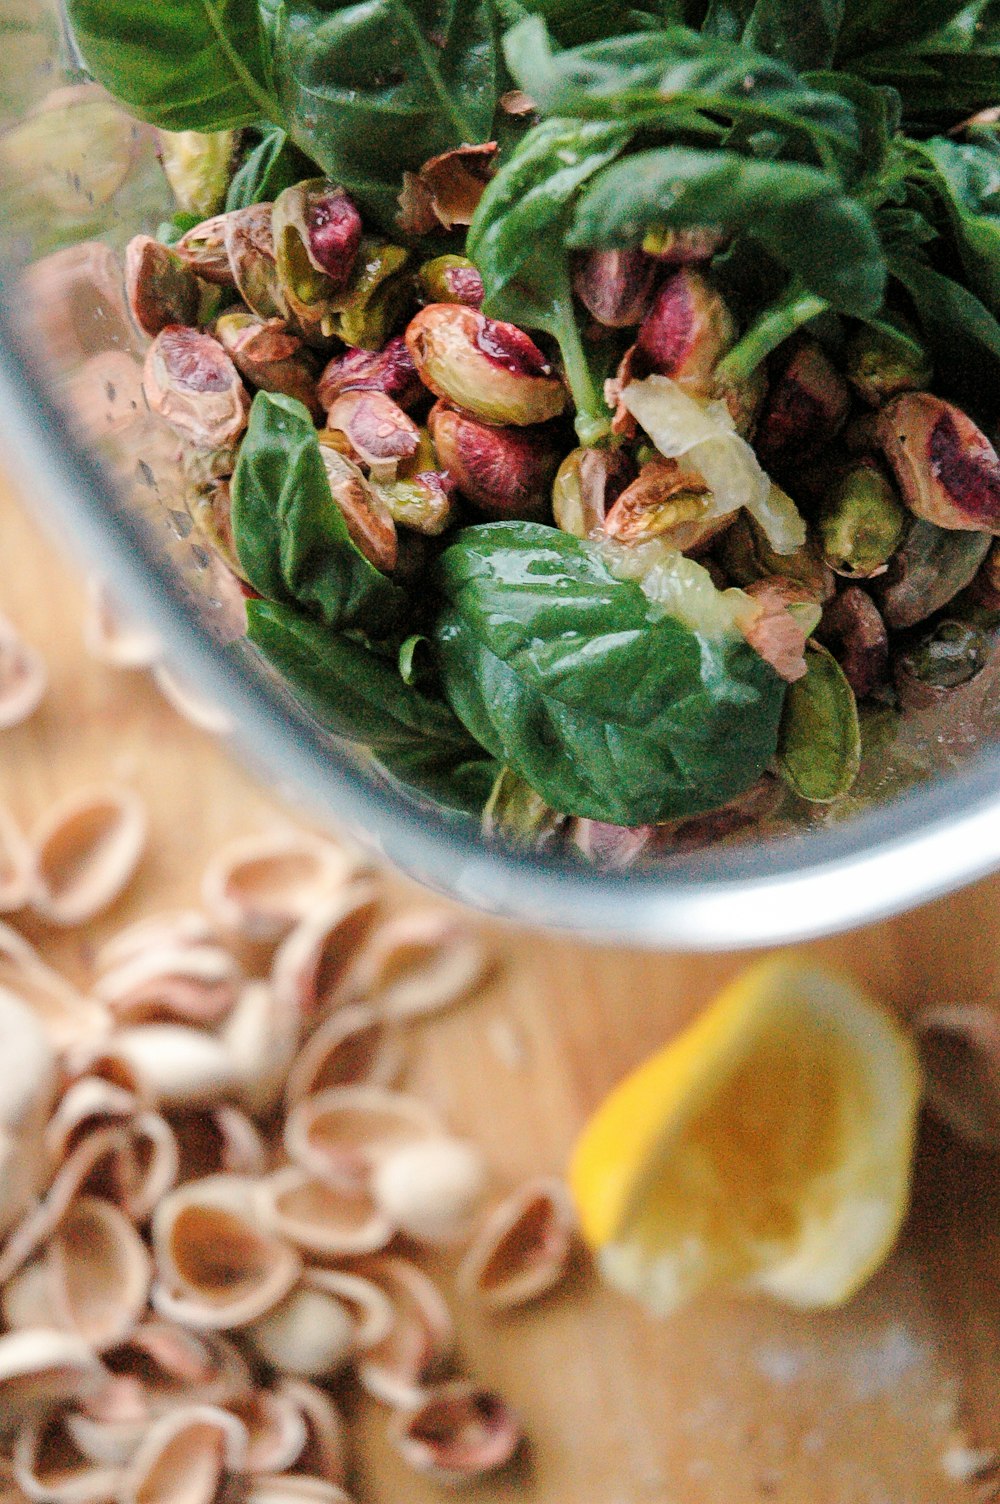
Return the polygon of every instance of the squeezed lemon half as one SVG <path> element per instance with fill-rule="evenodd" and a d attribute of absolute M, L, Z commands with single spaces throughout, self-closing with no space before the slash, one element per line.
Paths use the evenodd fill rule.
<path fill-rule="evenodd" d="M 726 1285 L 763 1292 L 800 1307 L 835 1306 L 850 1297 L 888 1254 L 907 1210 L 921 1075 L 915 1047 L 900 1025 L 845 977 L 787 958 L 761 964 L 740 975 L 687 1030 L 624 1081 L 603 1103 L 582 1133 L 571 1160 L 570 1181 L 584 1233 L 608 1281 L 664 1314 L 710 1286 Z"/>

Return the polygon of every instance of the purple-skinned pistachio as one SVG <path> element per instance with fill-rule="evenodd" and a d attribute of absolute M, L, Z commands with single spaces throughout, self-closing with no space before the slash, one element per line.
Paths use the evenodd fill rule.
<path fill-rule="evenodd" d="M 598 324 L 614 328 L 628 328 L 640 324 L 647 313 L 660 272 L 657 262 L 637 248 L 623 250 L 592 251 L 585 254 L 577 267 L 573 280 L 574 293 Z"/>
<path fill-rule="evenodd" d="M 401 463 L 416 456 L 421 436 L 418 427 L 392 399 L 380 391 L 348 391 L 338 396 L 327 412 L 327 428 L 345 433 L 355 455 L 368 469 L 372 479 L 379 482 L 394 480 Z"/>
<path fill-rule="evenodd" d="M 890 561 L 886 573 L 874 583 L 877 599 L 886 624 L 894 630 L 913 626 L 941 609 L 970 584 L 988 554 L 991 544 L 991 534 L 944 530 L 917 518 L 910 526 L 900 546 Z"/>
<path fill-rule="evenodd" d="M 893 486 L 876 461 L 865 457 L 844 468 L 827 491 L 817 519 L 817 530 L 826 562 L 835 573 L 851 578 L 868 578 L 885 572 L 887 562 L 899 547 L 907 528 L 908 516 Z"/>
<path fill-rule="evenodd" d="M 457 303 L 477 309 L 481 307 L 485 295 L 481 275 L 471 260 L 462 256 L 449 254 L 437 257 L 423 264 L 418 274 L 419 283 L 424 299 L 429 303 Z"/>
<path fill-rule="evenodd" d="M 409 270 L 409 251 L 381 238 L 365 236 L 363 240 L 352 277 L 347 287 L 330 302 L 331 314 L 324 324 L 324 334 L 328 329 L 348 345 L 372 351 L 381 350 L 406 313 L 412 301 L 413 288 Z"/>
<path fill-rule="evenodd" d="M 482 422 L 439 401 L 430 412 L 428 424 L 440 464 L 462 495 L 489 518 L 500 520 L 547 520 L 550 514 L 550 498 L 552 482 L 559 463 L 559 445 L 556 436 L 545 429 L 502 428 Z"/>
<path fill-rule="evenodd" d="M 812 599 L 821 604 L 833 596 L 835 588 L 834 576 L 820 554 L 816 543 L 811 536 L 804 546 L 790 554 L 779 554 L 770 545 L 762 529 L 746 511 L 740 511 L 723 536 L 717 552 L 731 582 L 745 588 L 762 578 L 777 577 L 794 579 L 808 589 Z"/>
<path fill-rule="evenodd" d="M 887 628 L 880 612 L 869 594 L 858 585 L 850 585 L 827 604 L 814 635 L 837 659 L 857 699 L 865 699 L 889 683 L 889 642 Z"/>
<path fill-rule="evenodd" d="M 877 430 L 882 450 L 895 475 L 903 501 L 914 515 L 946 530 L 965 530 L 1000 534 L 1000 457 L 986 436 L 966 414 L 952 404 L 925 391 L 902 394 L 879 412 Z"/>
<path fill-rule="evenodd" d="M 554 479 L 552 493 L 552 509 L 556 525 L 562 530 L 581 538 L 588 538 L 603 528 L 608 512 L 624 489 L 635 477 L 635 467 L 624 449 L 581 447 L 573 450 L 563 459 Z"/>
<path fill-rule="evenodd" d="M 665 265 L 681 266 L 710 260 L 725 244 L 728 238 L 727 233 L 715 226 L 692 226 L 677 228 L 655 228 L 647 232 L 642 243 L 642 248 L 645 253 Z"/>
<path fill-rule="evenodd" d="M 716 365 L 732 344 L 736 333 L 734 320 L 722 296 L 701 273 L 685 268 L 671 275 L 660 289 L 639 330 L 635 352 L 644 364 L 646 374 L 653 372 L 670 377 L 692 395 L 707 397 L 714 394 Z"/>
<path fill-rule="evenodd" d="M 168 326 L 156 336 L 147 354 L 143 372 L 143 390 L 151 410 L 161 416 L 175 429 L 203 449 L 220 449 L 232 444 L 246 428 L 251 400 L 234 364 L 220 343 L 208 334 L 183 326 Z"/>
<path fill-rule="evenodd" d="M 398 542 L 394 523 L 383 500 L 369 483 L 357 465 L 343 454 L 338 437 L 321 429 L 318 436 L 321 456 L 330 486 L 331 495 L 342 513 L 350 538 L 374 567 L 385 573 L 392 573 L 398 560 Z"/>
<path fill-rule="evenodd" d="M 289 317 L 289 311 L 279 285 L 272 232 L 272 204 L 261 203 L 224 215 L 224 242 L 235 286 L 247 307 L 262 318 Z"/>
<path fill-rule="evenodd" d="M 130 309 L 137 325 L 147 335 L 154 337 L 167 325 L 195 325 L 202 295 L 196 276 L 172 250 L 146 235 L 132 237 L 126 249 L 125 262 L 126 290 Z"/>
<path fill-rule="evenodd" d="M 205 281 L 221 287 L 233 288 L 236 284 L 227 248 L 227 226 L 232 218 L 232 214 L 218 214 L 191 228 L 179 239 L 173 249 L 189 268 Z"/>
<path fill-rule="evenodd" d="M 325 337 L 334 332 L 328 325 L 339 296 L 348 286 L 357 261 L 362 237 L 362 225 L 359 213 L 343 187 L 322 178 L 306 180 L 285 189 L 272 205 L 272 235 L 278 275 L 284 299 L 297 320 L 307 329 L 319 328 Z"/>
<path fill-rule="evenodd" d="M 926 709 L 945 703 L 954 708 L 961 702 L 966 716 L 979 707 L 985 685 L 977 683 L 993 656 L 993 650 L 987 633 L 971 623 L 953 619 L 944 619 L 896 654 L 893 660 L 893 676 L 901 704 L 908 709 Z"/>
<path fill-rule="evenodd" d="M 903 392 L 927 389 L 933 376 L 933 366 L 929 356 L 915 335 L 908 330 L 883 329 L 860 324 L 848 339 L 845 355 L 845 372 L 851 385 L 868 405 L 876 409 Z"/>
<path fill-rule="evenodd" d="M 455 514 L 454 483 L 446 473 L 437 469 L 437 460 L 429 430 L 423 427 L 419 432 L 418 446 L 414 454 L 400 463 L 396 476 L 391 482 L 378 484 L 377 488 L 396 524 L 429 537 L 439 536 L 449 525 Z"/>
<path fill-rule="evenodd" d="M 247 311 L 233 310 L 219 317 L 215 325 L 215 334 L 244 378 L 253 386 L 263 391 L 283 393 L 304 403 L 316 417 L 322 413 L 317 394 L 317 364 L 315 356 L 281 319 L 265 320 Z"/>
<path fill-rule="evenodd" d="M 783 796 L 781 782 L 771 774 L 765 773 L 750 789 L 717 810 L 689 819 L 658 827 L 658 845 L 661 852 L 684 852 L 696 850 L 751 834 L 758 836 L 761 823 L 776 812 Z"/>
<path fill-rule="evenodd" d="M 412 319 L 405 333 L 406 342 L 422 381 L 435 395 L 486 422 L 501 425 L 527 426 L 541 423 L 564 412 L 568 393 L 530 337 L 514 325 L 489 319 L 474 309 L 454 304 L 430 304 Z"/>
<path fill-rule="evenodd" d="M 420 380 L 403 336 L 395 336 L 381 351 L 353 348 L 332 358 L 325 367 L 320 378 L 318 392 L 320 402 L 325 409 L 329 408 L 343 392 L 357 390 L 382 391 L 407 412 L 426 396 L 426 390 Z"/>
<path fill-rule="evenodd" d="M 707 516 L 712 498 L 710 490 L 701 473 L 673 459 L 656 455 L 643 464 L 638 475 L 621 493 L 607 514 L 604 525 L 605 534 L 623 544 L 641 544 L 658 537 L 682 551 L 705 543 L 732 520 L 731 516 L 721 519 Z"/>
<path fill-rule="evenodd" d="M 850 394 L 846 383 L 816 340 L 804 337 L 796 342 L 784 366 L 771 385 L 766 404 L 757 429 L 755 444 L 765 466 L 789 462 L 800 463 L 811 458 L 834 438 L 846 422 L 850 409 Z"/>

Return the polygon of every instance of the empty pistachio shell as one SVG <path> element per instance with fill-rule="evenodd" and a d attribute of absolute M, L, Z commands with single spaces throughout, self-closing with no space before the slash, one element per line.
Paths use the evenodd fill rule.
<path fill-rule="evenodd" d="M 50 1408 L 96 1391 L 104 1379 L 104 1370 L 99 1360 L 85 1341 L 77 1335 L 52 1328 L 35 1327 L 0 1335 L 0 1425 L 3 1429 L 36 1410 Z"/>
<path fill-rule="evenodd" d="M 162 1314 L 199 1328 L 217 1330 L 243 1326 L 261 1317 L 287 1295 L 297 1280 L 301 1265 L 300 1257 L 287 1242 L 258 1229 L 254 1212 L 252 1183 L 225 1174 L 191 1182 L 170 1193 L 156 1206 L 151 1235 L 161 1283 L 153 1291 L 153 1306 Z"/>
<path fill-rule="evenodd" d="M 407 1019 L 435 1013 L 467 998 L 486 977 L 490 959 L 481 936 L 465 922 L 435 909 L 409 911 L 386 922 L 374 934 L 345 981 L 345 993 L 364 1001 L 392 1018 Z"/>
<path fill-rule="evenodd" d="M 61 1324 L 80 1334 L 96 1351 L 120 1343 L 134 1327 L 145 1309 L 151 1276 L 150 1259 L 142 1239 L 119 1209 L 104 1198 L 85 1196 L 72 1202 L 44 1256 L 52 1311 Z"/>
<path fill-rule="evenodd" d="M 490 1310 L 503 1310 L 527 1303 L 551 1289 L 565 1275 L 574 1245 L 575 1221 L 567 1191 L 561 1180 L 545 1178 L 528 1182 L 489 1214 L 469 1249 L 459 1272 L 459 1284 Z"/>
<path fill-rule="evenodd" d="M 449 1308 L 433 1280 L 413 1262 L 397 1257 L 382 1257 L 361 1263 L 358 1267 L 365 1277 L 382 1288 L 391 1302 L 393 1318 L 388 1334 L 358 1357 L 357 1375 L 366 1390 L 385 1403 L 397 1406 L 415 1404 L 427 1383 L 450 1357 L 455 1341 L 454 1325 Z"/>
<path fill-rule="evenodd" d="M 148 1413 L 137 1398 L 136 1405 L 142 1413 L 132 1420 L 96 1420 L 81 1410 L 65 1412 L 63 1418 L 66 1432 L 79 1452 L 93 1464 L 118 1469 L 130 1462 L 142 1440 L 150 1422 Z"/>
<path fill-rule="evenodd" d="M 387 1154 L 375 1168 L 372 1179 L 372 1192 L 376 1202 L 390 1222 L 416 1241 L 429 1244 L 445 1244 L 457 1241 L 467 1230 L 486 1186 L 487 1171 L 482 1152 L 472 1143 L 450 1138 L 428 1138 L 405 1144 Z"/>
<path fill-rule="evenodd" d="M 337 1485 L 345 1483 L 347 1475 L 347 1435 L 344 1421 L 335 1403 L 326 1390 L 300 1379 L 282 1378 L 277 1387 L 277 1392 L 287 1397 L 294 1403 L 302 1418 L 306 1433 L 306 1440 L 298 1459 L 298 1467 L 302 1473 L 315 1475 Z"/>
<path fill-rule="evenodd" d="M 135 791 L 119 784 L 90 785 L 56 802 L 36 828 L 31 839 L 35 852 L 32 900 L 35 909 L 51 923 L 67 926 L 83 923 L 110 906 L 132 878 L 146 844 L 147 820 L 144 806 Z"/>
<path fill-rule="evenodd" d="M 301 1284 L 269 1311 L 267 1315 L 246 1328 L 245 1335 L 256 1353 L 281 1372 L 308 1378 L 336 1374 L 351 1360 L 355 1349 L 355 1328 L 350 1310 L 338 1296 Z"/>
<path fill-rule="evenodd" d="M 120 1504 L 213 1504 L 225 1474 L 242 1470 L 246 1459 L 247 1436 L 242 1422 L 224 1409 L 206 1405 L 191 1405 L 164 1416 L 150 1428 L 129 1469 L 119 1491 Z"/>
<path fill-rule="evenodd" d="M 294 1166 L 286 1166 L 265 1179 L 260 1185 L 257 1202 L 261 1223 L 306 1253 L 320 1259 L 347 1257 L 373 1253 L 387 1246 L 395 1231 L 394 1226 L 367 1195 L 361 1194 L 353 1187 L 345 1191 Z"/>
<path fill-rule="evenodd" d="M 14 818 L 4 805 L 0 804 L 0 914 L 14 913 L 26 905 L 30 893 L 31 867 L 31 850 Z"/>
<path fill-rule="evenodd" d="M 40 1127 L 50 1107 L 55 1091 L 55 1052 L 42 1023 L 17 994 L 0 986 L 0 1057 L 3 1061 L 3 1069 L 0 1073 L 0 1129 L 16 1133 L 27 1132 Z"/>
<path fill-rule="evenodd" d="M 306 1444 L 307 1430 L 301 1410 L 292 1396 L 279 1389 L 254 1388 L 246 1395 L 229 1403 L 227 1409 L 241 1421 L 247 1433 L 247 1445 L 244 1468 L 247 1473 L 276 1473 L 285 1471 L 296 1463 Z"/>
<path fill-rule="evenodd" d="M 1000 1014 L 986 1006 L 942 1006 L 923 1009 L 915 1023 L 925 1075 L 925 1088 L 932 1107 L 961 1137 L 981 1147 L 996 1148 L 1000 1143 Z"/>
<path fill-rule="evenodd" d="M 195 1332 L 159 1318 L 149 1319 L 135 1330 L 127 1342 L 109 1354 L 116 1376 L 139 1392 L 140 1414 L 153 1417 L 176 1410 L 179 1404 L 194 1397 L 200 1403 L 227 1406 L 250 1393 L 251 1381 L 246 1359 L 232 1342 L 218 1332 Z M 130 1416 L 136 1407 L 126 1397 L 124 1406 L 119 1405 L 114 1394 L 108 1395 L 106 1389 L 87 1402 L 88 1414 L 107 1420 L 125 1410 Z"/>
<path fill-rule="evenodd" d="M 206 1025 L 217 1023 L 231 1011 L 237 999 L 240 980 L 240 968 L 234 957 L 221 946 L 208 944 L 187 945 L 163 943 L 154 945 L 103 972 L 94 985 L 94 992 L 116 1019 L 137 1022 L 154 1020 Z"/>
<path fill-rule="evenodd" d="M 127 1123 L 140 1109 L 135 1094 L 100 1077 L 84 1075 L 71 1083 L 65 1090 L 45 1129 L 45 1146 L 50 1163 L 54 1166 L 60 1165 L 68 1153 L 93 1129 Z"/>
<path fill-rule="evenodd" d="M 86 614 L 84 620 L 84 645 L 90 656 L 116 669 L 148 668 L 159 658 L 163 646 L 156 632 L 125 615 L 112 599 L 106 586 L 98 579 L 91 577 L 88 581 Z"/>
<path fill-rule="evenodd" d="M 67 1429 L 64 1416 L 57 1413 L 30 1419 L 20 1430 L 15 1441 L 12 1455 L 14 1476 L 23 1495 L 39 1504 L 102 1504 L 113 1495 L 119 1477 L 115 1468 L 93 1462 L 75 1446 L 72 1435 Z"/>
<path fill-rule="evenodd" d="M 296 1052 L 300 1031 L 301 1017 L 298 1010 L 276 994 L 275 990 L 269 983 L 254 981 L 245 985 L 222 1031 L 222 1046 L 233 1072 L 239 1098 L 251 1113 L 267 1114 L 280 1099 L 285 1076 Z"/>
<path fill-rule="evenodd" d="M 329 841 L 299 831 L 280 831 L 238 840 L 223 846 L 205 869 L 202 886 L 203 901 L 210 914 L 223 927 L 255 941 L 278 941 L 320 902 L 329 898 L 356 874 L 356 864 L 348 854 Z"/>
<path fill-rule="evenodd" d="M 187 1180 L 223 1173 L 252 1177 L 263 1172 L 267 1161 L 267 1149 L 258 1129 L 252 1120 L 238 1108 L 229 1103 L 221 1103 L 213 1108 L 175 1111 L 171 1113 L 171 1124 L 177 1141 L 180 1164 L 178 1179 Z"/>
<path fill-rule="evenodd" d="M 828 803 L 847 793 L 857 777 L 860 760 L 860 733 L 855 696 L 839 664 L 830 652 L 813 641 L 806 651 L 807 674 L 788 687 L 780 728 L 776 765 L 782 777 L 799 797 L 815 803 Z"/>
<path fill-rule="evenodd" d="M 32 1014 L 55 1049 L 66 1048 L 81 1039 L 97 1036 L 108 1027 L 109 1019 L 105 1008 L 95 1000 L 83 995 L 43 960 L 33 946 L 13 928 L 0 922 L 0 990 L 14 994 Z"/>
<path fill-rule="evenodd" d="M 461 1381 L 427 1390 L 416 1407 L 396 1413 L 390 1427 L 390 1438 L 408 1466 L 440 1483 L 458 1485 L 491 1473 L 510 1461 L 520 1446 L 522 1434 L 518 1420 L 500 1397 Z"/>
<path fill-rule="evenodd" d="M 277 1475 L 256 1475 L 248 1480 L 243 1496 L 244 1504 L 352 1504 L 351 1498 L 340 1486 L 323 1478 L 292 1473 Z"/>
<path fill-rule="evenodd" d="M 436 1113 L 423 1101 L 411 1096 L 374 1087 L 358 1086 L 331 1089 L 298 1103 L 285 1122 L 285 1147 L 289 1157 L 307 1171 L 347 1190 L 358 1191 L 366 1186 L 375 1167 L 389 1152 L 417 1139 L 440 1135 L 441 1129 Z"/>
<path fill-rule="evenodd" d="M 235 1093 L 240 1080 L 238 1066 L 230 1052 L 220 1040 L 204 1030 L 171 1023 L 148 1023 L 125 1028 L 114 1034 L 100 1052 L 105 1060 L 117 1060 L 138 1084 L 142 1095 L 149 1101 L 164 1106 L 209 1105 Z"/>
<path fill-rule="evenodd" d="M 14 625 L 4 617 L 0 615 L 0 731 L 19 725 L 32 715 L 42 700 L 48 684 L 48 673 L 44 660 L 36 650 L 23 640 Z"/>
<path fill-rule="evenodd" d="M 337 999 L 345 974 L 357 949 L 370 931 L 380 896 L 378 888 L 369 881 L 345 885 L 317 903 L 284 940 L 275 954 L 271 974 L 271 984 L 278 1002 L 295 1012 L 303 1022 L 321 1017 Z"/>
<path fill-rule="evenodd" d="M 391 1301 L 380 1286 L 358 1273 L 334 1268 L 314 1268 L 307 1269 L 303 1276 L 303 1285 L 336 1297 L 346 1306 L 353 1324 L 353 1340 L 356 1350 L 364 1350 L 386 1339 L 392 1325 L 393 1313 Z"/>
<path fill-rule="evenodd" d="M 26 1215 L 29 1207 L 43 1186 L 46 1172 L 43 1155 L 36 1152 L 37 1140 L 31 1134 L 26 1141 L 0 1129 L 0 1239 L 4 1238 Z"/>
<path fill-rule="evenodd" d="M 310 1036 L 289 1070 L 285 1090 L 286 1107 L 290 1109 L 300 1100 L 335 1087 L 359 1085 L 386 1087 L 393 1084 L 400 1074 L 404 1058 L 402 1030 L 376 1010 L 363 1005 L 340 1007 Z"/>

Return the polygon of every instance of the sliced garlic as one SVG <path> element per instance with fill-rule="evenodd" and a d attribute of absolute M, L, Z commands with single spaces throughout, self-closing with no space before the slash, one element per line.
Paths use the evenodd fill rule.
<path fill-rule="evenodd" d="M 117 783 L 84 787 L 54 804 L 31 835 L 35 856 L 32 884 L 32 905 L 48 922 L 66 927 L 80 924 L 111 906 L 133 877 L 147 840 L 147 819 L 144 806 L 135 791 Z"/>

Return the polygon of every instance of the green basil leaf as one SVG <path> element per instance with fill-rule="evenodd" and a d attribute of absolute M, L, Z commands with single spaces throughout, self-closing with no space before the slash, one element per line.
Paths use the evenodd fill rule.
<path fill-rule="evenodd" d="M 163 221 L 157 226 L 155 238 L 161 243 L 168 246 L 173 245 L 189 230 L 201 223 L 201 219 L 199 215 L 183 211 L 177 211 L 167 220 Z"/>
<path fill-rule="evenodd" d="M 304 405 L 289 396 L 259 392 L 254 400 L 249 425 L 240 449 L 232 487 L 232 523 L 237 554 L 251 586 L 266 598 L 278 602 L 295 602 L 318 613 L 328 627 L 360 626 L 376 637 L 389 636 L 407 604 L 403 590 L 371 564 L 350 539 L 344 519 L 331 494 L 312 419 Z"/>
<path fill-rule="evenodd" d="M 944 126 L 983 107 L 983 101 L 995 98 L 997 78 L 1000 74 L 1000 42 L 1000 38 L 972 52 L 964 48 L 930 45 L 922 51 L 890 50 L 860 57 L 851 66 L 873 82 L 894 87 L 902 96 L 905 119 L 923 128 L 930 125 Z"/>
<path fill-rule="evenodd" d="M 845 0 L 814 0 L 808 4 L 802 4 L 802 0 L 756 0 L 742 35 L 744 44 L 770 55 L 798 70 L 805 70 L 830 67 L 835 54 L 837 41 L 845 10 Z"/>
<path fill-rule="evenodd" d="M 488 798 L 498 770 L 488 756 L 472 740 L 446 704 L 404 683 L 391 659 L 384 658 L 365 643 L 333 630 L 286 605 L 253 599 L 247 603 L 248 636 L 287 683 L 296 697 L 326 728 L 368 749 L 378 762 L 395 777 L 450 808 L 478 815 Z"/>
<path fill-rule="evenodd" d="M 929 171 L 932 188 L 941 198 L 969 287 L 994 312 L 1000 311 L 1000 145 L 995 138 L 984 136 L 978 143 L 959 143 L 939 137 L 912 145 L 911 153 L 924 159 Z"/>
<path fill-rule="evenodd" d="M 503 44 L 508 65 L 517 82 L 537 101 L 543 114 L 632 123 L 634 127 L 700 130 L 719 140 L 720 119 L 776 134 L 823 161 L 831 153 L 854 164 L 861 144 L 852 105 L 837 93 L 811 88 L 788 66 L 749 48 L 718 41 L 676 26 L 657 33 L 637 33 L 562 52 L 553 51 L 544 23 L 532 16 L 508 33 Z"/>
<path fill-rule="evenodd" d="M 990 394 L 1000 391 L 1000 323 L 975 295 L 959 283 L 913 256 L 898 254 L 890 259 L 890 274 L 902 284 L 911 298 L 924 336 L 933 356 L 935 368 L 947 391 L 974 412 L 986 410 L 984 415 L 992 419 L 993 405 Z"/>
<path fill-rule="evenodd" d="M 270 89 L 269 59 L 256 0 L 67 0 L 66 9 L 76 44 L 93 77 L 138 117 L 166 130 L 211 132 L 248 125 L 261 118 L 281 121 L 280 109 Z"/>
<path fill-rule="evenodd" d="M 846 0 L 838 47 L 838 58 L 844 59 L 890 47 L 908 47 L 932 36 L 970 7 L 961 0 L 888 0 Z"/>
<path fill-rule="evenodd" d="M 286 0 L 276 19 L 275 74 L 290 134 L 327 174 L 344 185 L 365 213 L 388 231 L 393 224 L 404 169 L 418 170 L 429 157 L 465 142 L 481 142 L 489 137 L 498 91 L 498 64 L 490 0 L 368 0 L 362 4 L 333 0 Z"/>
<path fill-rule="evenodd" d="M 627 826 L 679 818 L 716 807 L 752 785 L 774 754 L 784 684 L 737 632 L 698 631 L 649 601 L 638 583 L 615 578 L 592 545 L 543 525 L 498 523 L 466 529 L 439 562 L 446 605 L 435 631 L 444 690 L 457 714 L 479 743 L 526 781 L 554 810 Z"/>
<path fill-rule="evenodd" d="M 755 161 L 734 153 L 673 146 L 628 156 L 599 173 L 579 198 L 567 239 L 572 246 L 623 246 L 635 243 L 637 232 L 652 223 L 671 225 L 716 223 L 730 230 L 750 232 L 802 285 L 844 312 L 862 316 L 878 311 L 884 295 L 886 268 L 875 224 L 864 205 L 843 191 L 834 177 L 811 167 L 792 163 Z"/>
<path fill-rule="evenodd" d="M 295 145 L 284 129 L 273 127 L 261 132 L 259 142 L 244 157 L 230 183 L 225 206 L 227 211 L 248 207 L 258 203 L 273 202 L 284 189 L 316 174 L 315 165 Z"/>
<path fill-rule="evenodd" d="M 860 765 L 860 727 L 854 694 L 839 664 L 828 650 L 811 641 L 806 654 L 807 674 L 788 688 L 781 724 L 776 765 L 782 777 L 801 798 L 818 803 L 832 802 L 846 794 L 854 784 Z"/>

